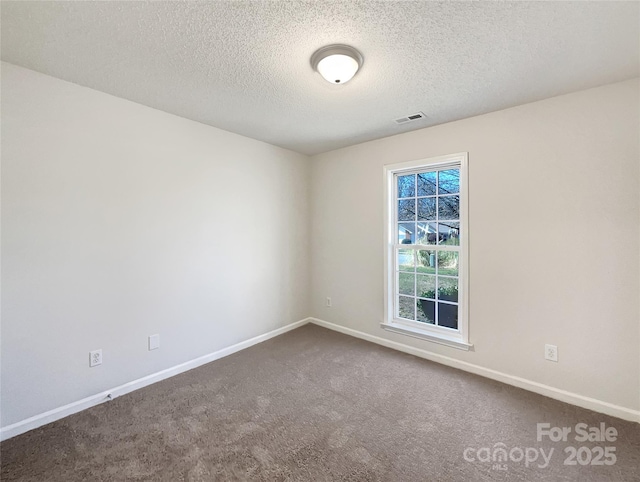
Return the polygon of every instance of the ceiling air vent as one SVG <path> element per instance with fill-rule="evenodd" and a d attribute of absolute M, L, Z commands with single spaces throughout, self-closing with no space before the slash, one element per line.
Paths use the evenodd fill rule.
<path fill-rule="evenodd" d="M 402 124 L 422 119 L 426 118 L 426 116 L 421 112 L 417 112 L 419 113 L 414 114 L 404 117 L 396 119 L 394 121 L 398 124 Z"/>

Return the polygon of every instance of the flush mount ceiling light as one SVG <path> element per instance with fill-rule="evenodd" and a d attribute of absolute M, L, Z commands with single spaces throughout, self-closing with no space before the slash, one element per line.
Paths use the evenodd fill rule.
<path fill-rule="evenodd" d="M 311 56 L 311 64 L 314 70 L 320 73 L 324 79 L 333 84 L 342 84 L 348 82 L 356 73 L 363 63 L 363 57 L 355 48 L 345 45 L 335 44 L 320 48 Z"/>

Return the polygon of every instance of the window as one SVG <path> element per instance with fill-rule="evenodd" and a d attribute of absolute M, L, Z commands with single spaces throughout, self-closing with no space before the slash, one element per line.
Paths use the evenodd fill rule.
<path fill-rule="evenodd" d="M 467 153 L 385 166 L 386 214 L 386 249 L 385 318 L 382 328 L 467 350 L 472 346 L 468 342 L 468 243 L 467 196 Z"/>

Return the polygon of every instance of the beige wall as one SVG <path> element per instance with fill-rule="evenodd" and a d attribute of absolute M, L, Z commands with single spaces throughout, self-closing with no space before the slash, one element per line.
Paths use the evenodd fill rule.
<path fill-rule="evenodd" d="M 639 242 L 639 91 L 636 79 L 354 146 L 312 157 L 311 243 L 312 263 L 312 315 L 323 320 L 515 376 L 635 410 L 640 409 Z M 383 165 L 464 151 L 469 151 L 470 227 L 470 336 L 475 351 L 467 352 L 387 332 L 378 327 L 383 315 Z M 558 345 L 559 363 L 543 360 L 544 343 Z M 323 306 L 326 296 L 332 297 L 333 308 Z"/>
<path fill-rule="evenodd" d="M 305 156 L 4 63 L 2 75 L 2 427 L 245 340 L 308 316 L 308 193 L 309 159 Z M 89 369 L 89 350 L 103 348 L 104 365 Z M 147 335 L 160 333 L 161 349 L 148 352 Z"/>
<path fill-rule="evenodd" d="M 2 68 L 2 427 L 239 342 L 311 315 L 351 329 L 634 410 L 640 409 L 640 295 L 639 92 L 637 79 L 342 149 L 311 158 L 3 63 Z M 383 165 L 468 150 L 470 169 L 470 330 L 474 351 L 465 352 L 383 331 Z M 99 348 L 104 350 L 104 365 L 90 370 L 87 352 Z M 560 363 L 543 360 L 543 344 L 558 344 Z M 147 351 L 147 335 L 160 333 L 161 350 Z M 332 296 L 333 308 L 324 308 L 325 297 Z"/>

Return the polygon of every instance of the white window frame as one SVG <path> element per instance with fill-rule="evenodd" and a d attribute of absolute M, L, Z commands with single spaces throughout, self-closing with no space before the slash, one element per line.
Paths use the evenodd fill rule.
<path fill-rule="evenodd" d="M 400 163 L 384 165 L 384 204 L 385 226 L 384 256 L 385 268 L 384 318 L 380 326 L 386 330 L 418 338 L 464 350 L 470 350 L 473 345 L 469 343 L 469 257 L 468 186 L 468 152 L 454 154 Z M 441 170 L 449 167 L 460 168 L 460 231 L 458 289 L 458 330 L 402 319 L 395 316 L 397 299 L 397 275 L 395 249 L 401 248 L 433 250 L 434 245 L 402 245 L 398 243 L 397 220 L 397 188 L 396 175 L 410 174 L 427 170 Z"/>

